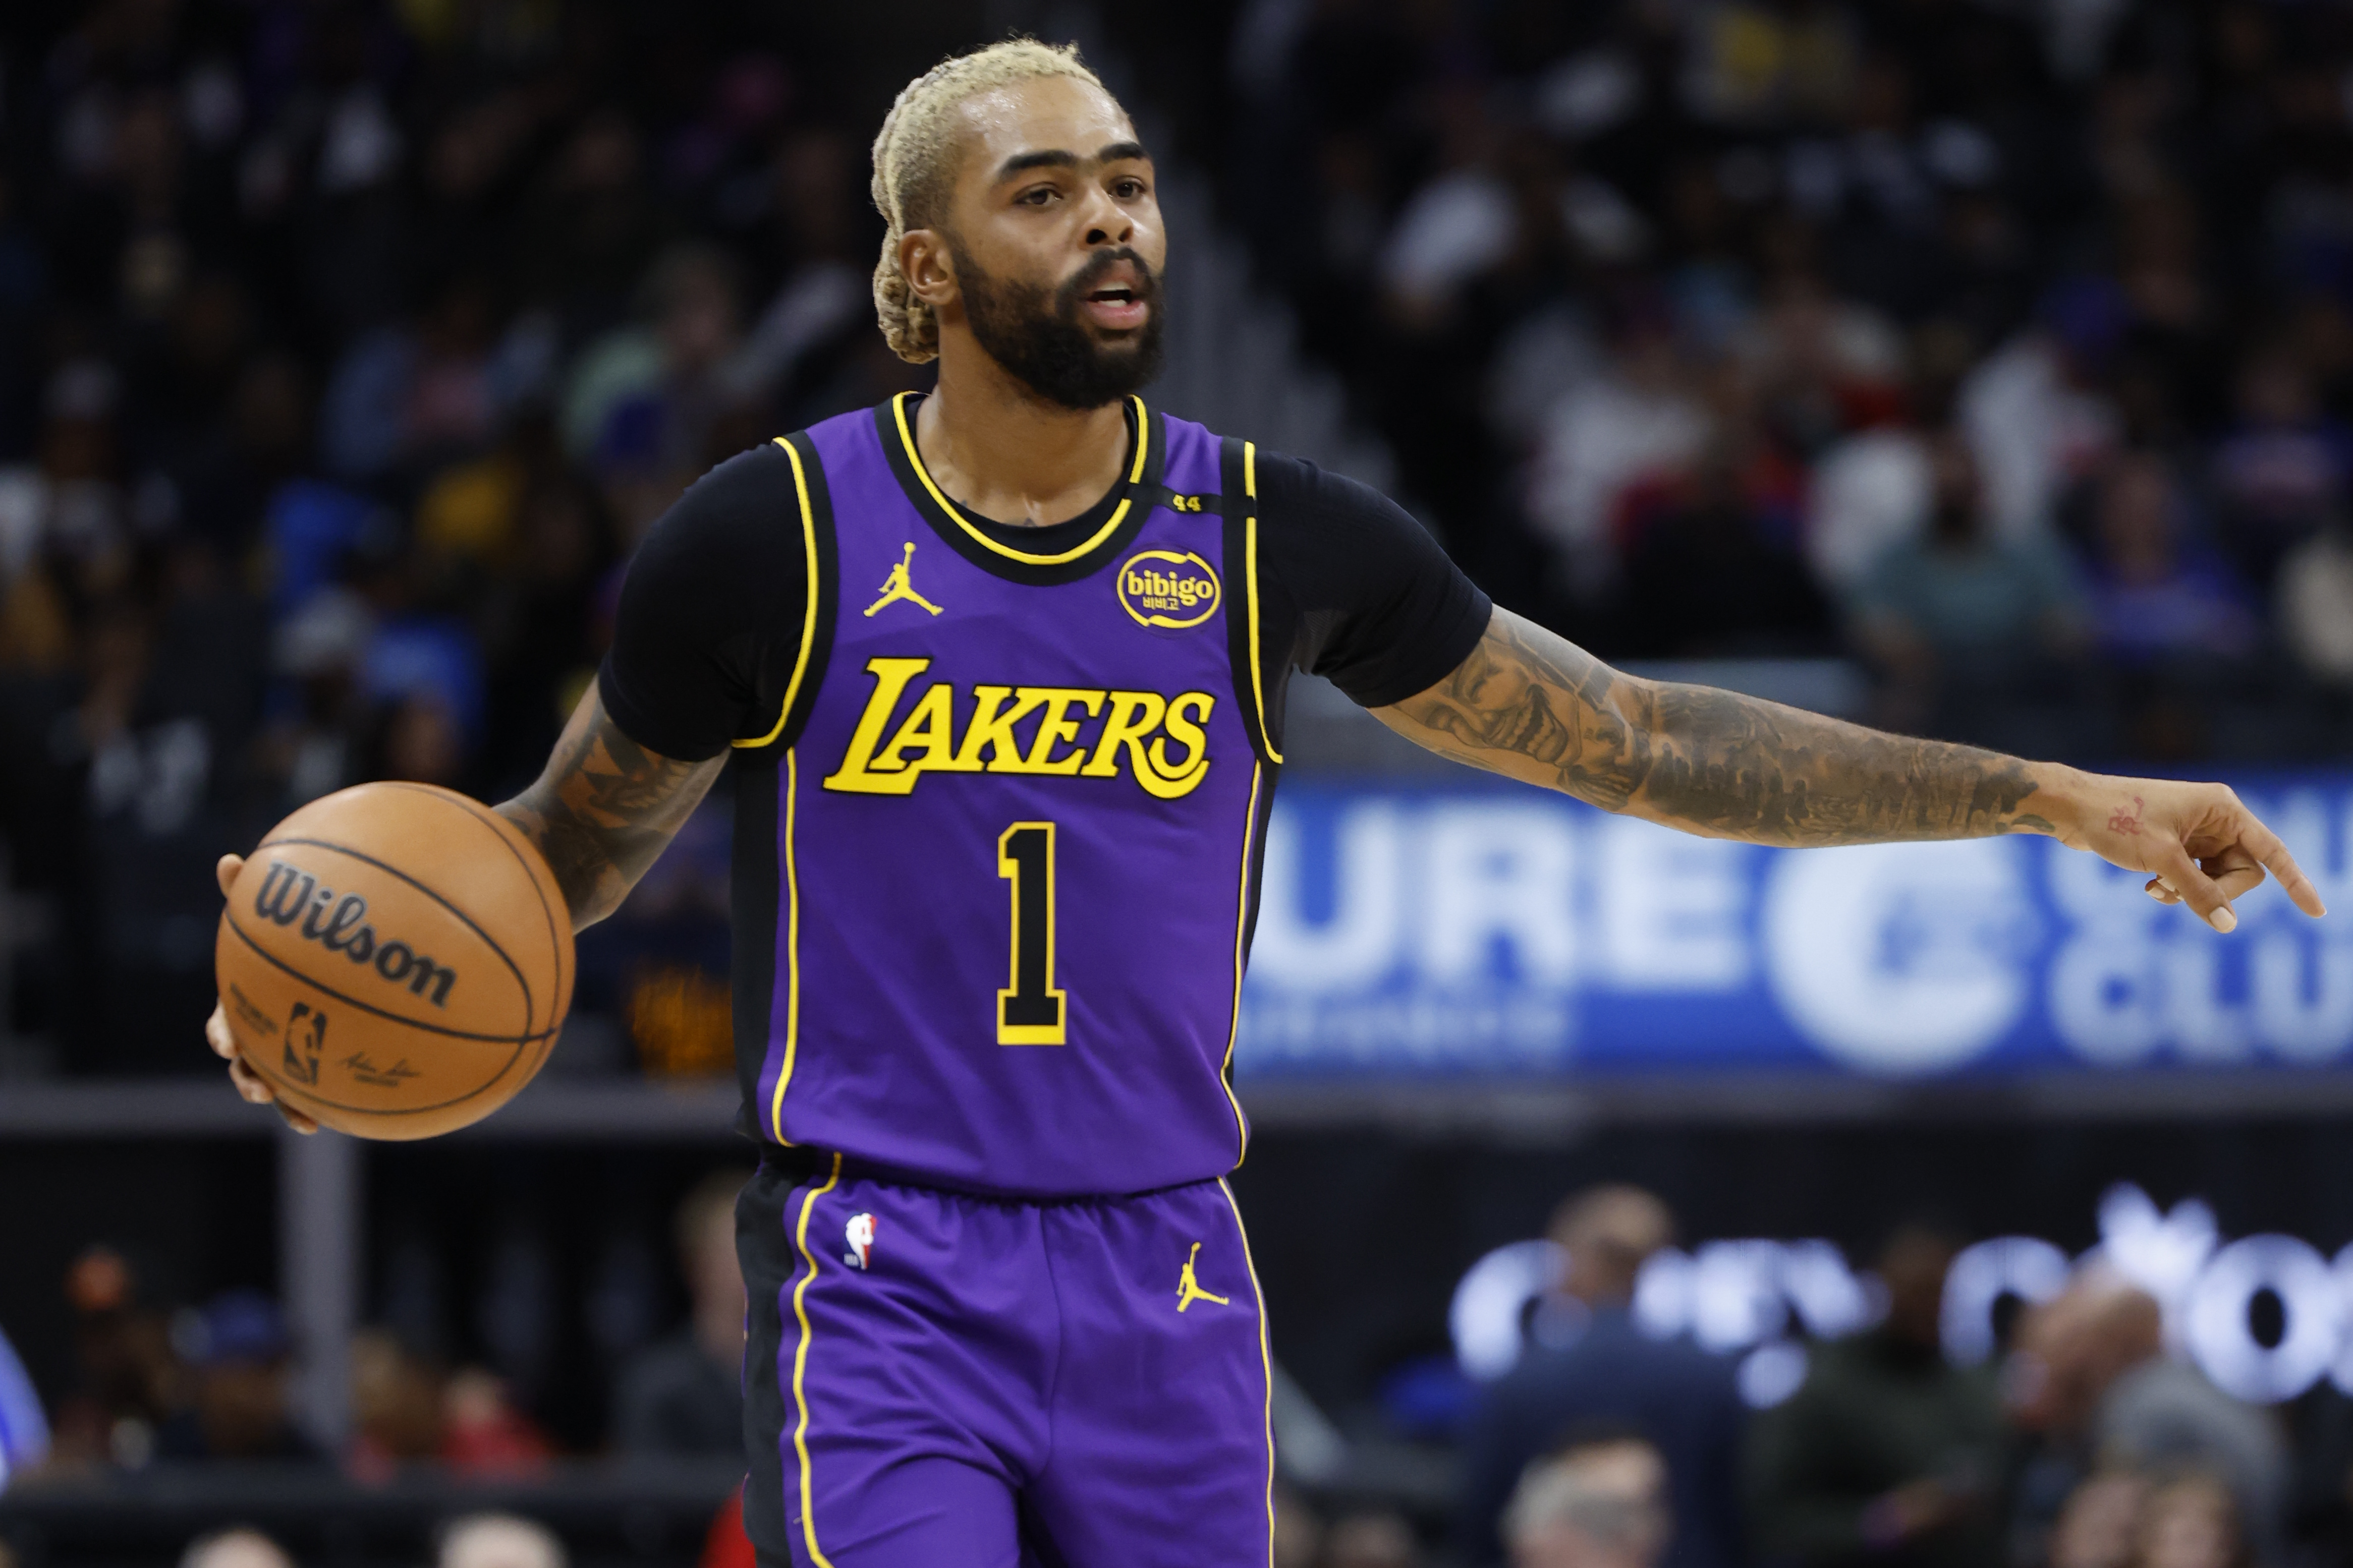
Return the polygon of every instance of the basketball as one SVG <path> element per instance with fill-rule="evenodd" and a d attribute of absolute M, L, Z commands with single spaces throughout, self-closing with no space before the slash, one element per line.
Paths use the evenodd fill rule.
<path fill-rule="evenodd" d="M 481 804 L 449 790 L 407 783 L 375 783 L 346 789 L 310 804 L 280 822 L 249 855 L 228 896 L 216 936 L 216 970 L 224 1016 L 243 1056 L 289 1105 L 337 1131 L 378 1141 L 428 1138 L 480 1121 L 512 1097 L 543 1064 L 567 1013 L 575 967 L 567 905 L 542 856 L 516 827 Z"/>

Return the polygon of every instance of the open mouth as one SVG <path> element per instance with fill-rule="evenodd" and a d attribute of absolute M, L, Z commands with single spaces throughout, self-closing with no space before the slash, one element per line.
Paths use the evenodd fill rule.
<path fill-rule="evenodd" d="M 1111 330 L 1128 330 L 1141 325 L 1147 317 L 1149 308 L 1134 285 L 1113 282 L 1091 291 L 1082 298 L 1083 313 L 1100 326 Z"/>

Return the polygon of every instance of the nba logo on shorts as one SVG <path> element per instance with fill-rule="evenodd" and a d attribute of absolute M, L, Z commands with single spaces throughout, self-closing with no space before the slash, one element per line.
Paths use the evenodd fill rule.
<path fill-rule="evenodd" d="M 845 1227 L 845 1237 L 849 1249 L 844 1255 L 844 1262 L 860 1270 L 868 1269 L 875 1234 L 875 1218 L 871 1213 L 860 1213 L 850 1217 Z"/>

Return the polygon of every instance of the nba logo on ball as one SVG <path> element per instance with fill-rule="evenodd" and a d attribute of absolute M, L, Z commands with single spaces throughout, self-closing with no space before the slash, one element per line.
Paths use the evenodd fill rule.
<path fill-rule="evenodd" d="M 849 1218 L 845 1228 L 845 1237 L 849 1249 L 844 1256 L 844 1262 L 863 1271 L 869 1268 L 875 1234 L 875 1218 L 871 1213 L 860 1213 Z"/>

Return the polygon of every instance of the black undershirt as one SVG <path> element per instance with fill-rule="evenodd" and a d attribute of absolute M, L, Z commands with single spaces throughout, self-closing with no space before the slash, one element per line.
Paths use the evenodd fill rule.
<path fill-rule="evenodd" d="M 772 727 L 799 651 L 808 585 L 790 459 L 772 442 L 727 460 L 706 474 L 656 523 L 629 567 L 621 590 L 613 646 L 599 676 L 604 707 L 627 735 L 654 752 L 681 761 L 704 760 Z M 1411 516 L 1377 490 L 1301 460 L 1262 451 L 1256 457 L 1262 669 L 1279 748 L 1281 692 L 1292 667 L 1328 678 L 1361 706 L 1382 707 L 1426 689 L 1459 666 L 1482 636 L 1493 606 Z M 1043 527 L 1008 525 L 965 514 L 990 534 L 1033 553 L 1051 553 L 1083 541 L 1108 517 L 1124 488 L 1119 484 L 1080 517 Z"/>

